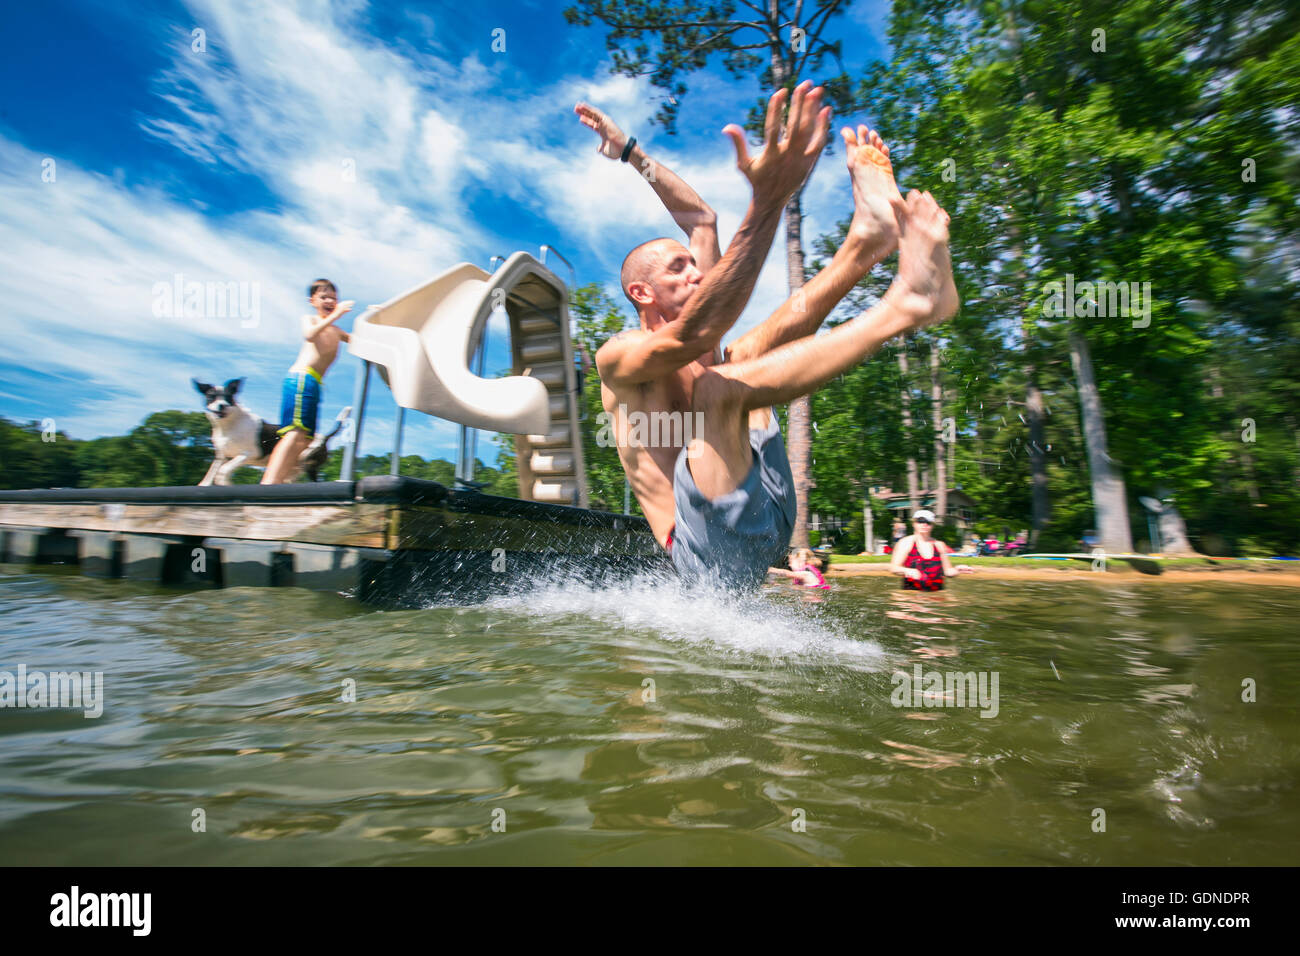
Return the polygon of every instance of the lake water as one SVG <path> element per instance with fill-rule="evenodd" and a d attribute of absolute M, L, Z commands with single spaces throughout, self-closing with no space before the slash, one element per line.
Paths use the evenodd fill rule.
<path fill-rule="evenodd" d="M 1237 585 L 959 580 L 947 593 L 903 595 L 893 578 L 844 579 L 818 595 L 779 587 L 736 603 L 648 579 L 605 590 L 542 587 L 480 605 L 377 613 L 342 597 L 285 588 L 182 592 L 9 567 L 0 576 L 0 669 L 103 671 L 103 715 L 94 720 L 73 709 L 0 709 L 0 864 L 1300 864 L 1299 589 Z M 937 707 L 895 706 L 917 664 L 926 673 L 997 676 L 997 703 Z"/>

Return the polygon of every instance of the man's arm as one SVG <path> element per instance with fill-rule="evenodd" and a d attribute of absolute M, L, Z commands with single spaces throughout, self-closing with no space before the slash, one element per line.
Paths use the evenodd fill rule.
<path fill-rule="evenodd" d="M 874 250 L 863 248 L 850 237 L 837 251 L 829 264 L 803 287 L 781 305 L 769 318 L 726 348 L 727 361 L 738 363 L 758 357 L 783 344 L 815 333 L 827 316 L 879 259 L 873 257 Z"/>
<path fill-rule="evenodd" d="M 829 108 L 821 108 L 821 89 L 804 82 L 793 92 L 785 137 L 781 137 L 781 111 L 787 91 L 780 90 L 769 99 L 764 152 L 751 159 L 741 129 L 733 124 L 724 129 L 736 148 L 738 167 L 754 188 L 749 209 L 725 255 L 701 283 L 677 319 L 647 335 L 611 338 L 597 354 L 597 364 L 603 378 L 623 386 L 647 381 L 669 373 L 714 350 L 746 306 L 786 204 L 816 162 L 825 143 Z"/>
<path fill-rule="evenodd" d="M 946 577 L 953 577 L 960 573 L 972 571 L 971 567 L 964 564 L 953 566 L 949 556 L 952 552 L 950 548 L 945 544 L 941 542 L 936 542 L 937 549 L 941 556 L 941 561 L 944 573 Z"/>
<path fill-rule="evenodd" d="M 644 176 L 649 178 L 650 184 L 677 224 L 687 235 L 689 248 L 695 257 L 697 266 L 706 276 L 721 259 L 716 214 L 687 183 L 666 166 L 654 162 L 637 143 L 630 154 L 629 163 L 635 163 Z"/>
<path fill-rule="evenodd" d="M 726 332 L 739 316 L 749 299 L 761 265 L 779 222 L 781 209 L 759 207 L 756 200 L 722 259 L 691 297 L 679 318 L 650 333 L 635 332 L 610 338 L 597 353 L 596 360 L 602 379 L 618 385 L 632 385 L 662 377 L 715 350 Z"/>
<path fill-rule="evenodd" d="M 640 144 L 634 144 L 627 160 L 650 185 L 676 223 L 686 234 L 689 247 L 701 272 L 707 274 L 721 257 L 716 228 L 716 214 L 687 183 L 666 166 L 651 159 Z M 620 161 L 629 139 L 618 126 L 600 110 L 583 101 L 574 106 L 581 122 L 602 136 L 598 152 L 614 161 Z"/>

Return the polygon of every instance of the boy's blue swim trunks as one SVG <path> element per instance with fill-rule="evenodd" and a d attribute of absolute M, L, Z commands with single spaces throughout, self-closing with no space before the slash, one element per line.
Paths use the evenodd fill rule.
<path fill-rule="evenodd" d="M 317 428 L 319 406 L 322 392 L 320 375 L 313 369 L 291 370 L 284 381 L 280 419 L 282 427 L 276 433 L 282 437 L 295 428 L 314 436 Z"/>
<path fill-rule="evenodd" d="M 756 587 L 765 580 L 768 567 L 781 564 L 791 536 L 797 511 L 792 474 L 774 409 L 767 428 L 750 430 L 750 439 L 754 454 L 751 469 L 738 488 L 710 502 L 699 490 L 690 471 L 686 447 L 680 453 L 674 469 L 675 526 L 670 535 L 672 560 L 680 576 L 706 579 L 733 590 Z"/>

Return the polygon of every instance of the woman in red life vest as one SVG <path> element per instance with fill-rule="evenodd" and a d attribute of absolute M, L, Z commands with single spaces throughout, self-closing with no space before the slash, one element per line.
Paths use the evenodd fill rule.
<path fill-rule="evenodd" d="M 933 591 L 944 589 L 944 578 L 972 570 L 968 565 L 959 565 L 954 568 L 949 559 L 950 550 L 947 545 L 931 536 L 935 516 L 931 511 L 923 509 L 917 511 L 912 517 L 914 533 L 900 539 L 893 551 L 890 568 L 892 573 L 903 575 L 903 589 Z"/>

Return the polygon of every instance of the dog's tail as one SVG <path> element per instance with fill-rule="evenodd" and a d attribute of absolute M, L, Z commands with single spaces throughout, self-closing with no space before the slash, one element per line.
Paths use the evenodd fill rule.
<path fill-rule="evenodd" d="M 330 432 L 323 437 L 322 442 L 327 442 L 335 436 L 344 426 L 351 416 L 352 406 L 345 406 L 336 417 L 334 426 Z"/>
<path fill-rule="evenodd" d="M 315 436 L 305 451 L 300 455 L 300 459 L 309 457 L 313 452 L 317 452 L 344 427 L 351 415 L 352 407 L 347 405 L 336 417 L 334 426 L 329 432 Z"/>
<path fill-rule="evenodd" d="M 299 456 L 298 460 L 312 482 L 319 480 L 319 472 L 326 462 L 328 455 L 326 447 L 328 441 L 336 435 L 348 421 L 352 410 L 351 406 L 347 406 L 340 412 L 336 418 L 334 426 L 328 433 L 315 436 L 310 444 Z"/>

